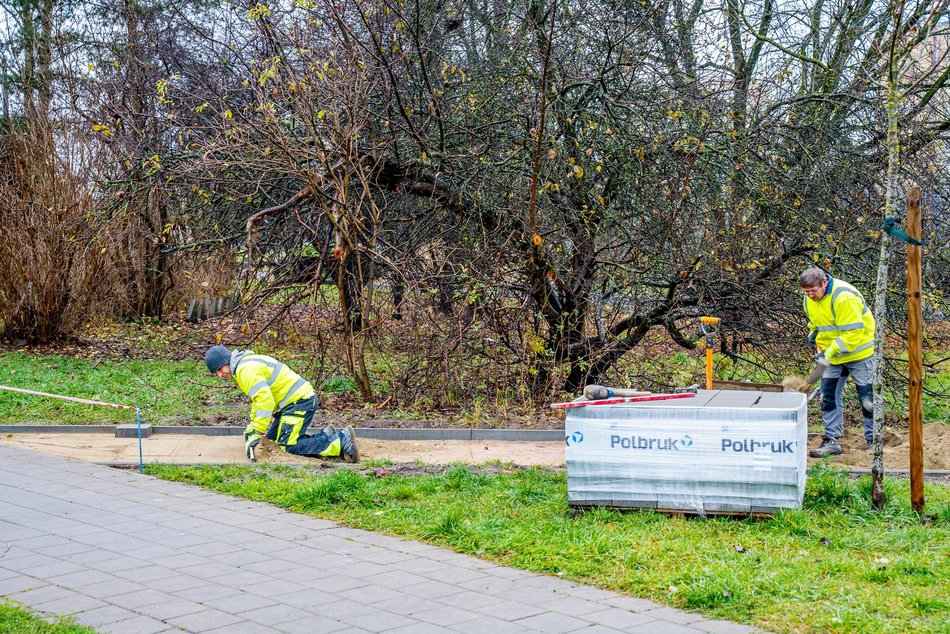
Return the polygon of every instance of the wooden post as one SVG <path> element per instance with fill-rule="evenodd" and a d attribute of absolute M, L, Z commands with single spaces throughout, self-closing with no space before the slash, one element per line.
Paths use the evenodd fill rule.
<path fill-rule="evenodd" d="M 921 287 L 921 247 L 908 243 L 907 250 L 908 311 L 909 411 L 910 478 L 912 508 L 918 513 L 922 512 L 924 505 L 922 431 L 922 372 Z M 907 200 L 907 232 L 909 237 L 920 241 L 922 237 L 920 210 L 921 193 L 919 186 L 908 189 Z"/>

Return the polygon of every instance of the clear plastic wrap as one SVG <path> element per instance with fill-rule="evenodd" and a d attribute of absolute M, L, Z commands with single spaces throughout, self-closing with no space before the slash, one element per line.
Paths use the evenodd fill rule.
<path fill-rule="evenodd" d="M 695 398 L 687 399 L 584 407 L 568 409 L 565 422 L 568 501 L 571 506 L 600 506 L 661 509 L 697 513 L 769 513 L 781 508 L 799 508 L 803 499 L 807 461 L 807 400 L 804 394 L 742 391 L 700 390 Z"/>

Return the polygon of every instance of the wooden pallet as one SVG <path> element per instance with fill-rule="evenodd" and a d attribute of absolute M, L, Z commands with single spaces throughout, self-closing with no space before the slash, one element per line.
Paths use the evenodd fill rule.
<path fill-rule="evenodd" d="M 602 508 L 624 511 L 647 510 L 666 514 L 672 517 L 680 517 L 684 518 L 714 515 L 719 516 L 728 516 L 740 518 L 772 518 L 778 510 L 774 511 L 738 511 L 704 510 L 702 514 L 697 511 L 681 509 L 673 509 L 616 505 L 575 505 L 569 505 L 569 517 L 574 518 L 582 516 L 586 511 Z"/>

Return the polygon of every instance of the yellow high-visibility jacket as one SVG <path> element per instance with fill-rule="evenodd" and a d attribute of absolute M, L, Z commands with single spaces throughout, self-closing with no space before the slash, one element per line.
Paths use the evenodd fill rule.
<path fill-rule="evenodd" d="M 822 350 L 830 363 L 836 365 L 864 359 L 873 355 L 875 321 L 872 312 L 867 306 L 863 297 L 857 289 L 847 283 L 828 276 L 829 284 L 825 294 L 820 300 L 814 301 L 805 295 L 804 310 L 809 322 L 809 332 L 817 332 L 816 345 Z"/>
<path fill-rule="evenodd" d="M 282 363 L 269 356 L 254 354 L 251 350 L 231 353 L 231 372 L 239 388 L 252 399 L 250 417 L 252 427 L 263 436 L 271 421 L 273 414 L 289 404 L 314 396 L 315 392 L 310 383 Z"/>

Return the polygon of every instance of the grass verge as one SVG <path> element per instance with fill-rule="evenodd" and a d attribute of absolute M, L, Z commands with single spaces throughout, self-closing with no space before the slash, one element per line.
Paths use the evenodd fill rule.
<path fill-rule="evenodd" d="M 97 634 L 95 629 L 79 625 L 67 617 L 61 617 L 51 623 L 30 611 L 17 605 L 0 601 L 0 632 L 6 632 L 20 634 Z"/>
<path fill-rule="evenodd" d="M 143 409 L 143 421 L 155 424 L 201 424 L 206 416 L 234 411 L 234 405 L 240 395 L 232 383 L 217 380 L 208 374 L 202 363 L 193 361 L 109 360 L 94 361 L 58 355 L 33 356 L 19 352 L 0 353 L 0 385 L 81 398 L 128 405 L 140 405 Z M 76 424 L 135 423 L 135 412 L 106 407 L 89 405 L 7 391 L 0 391 L 0 421 L 7 423 L 43 423 Z"/>
<path fill-rule="evenodd" d="M 324 476 L 302 467 L 256 465 L 225 467 L 179 467 L 162 465 L 147 467 L 148 473 L 363 528 L 435 544 L 518 568 L 561 577 L 725 619 L 750 624 L 778 632 L 949 632 L 950 588 L 950 487 L 927 485 L 928 515 L 922 518 L 911 511 L 906 481 L 886 480 L 887 507 L 878 513 L 870 510 L 870 480 L 852 481 L 846 473 L 819 465 L 811 470 L 803 509 L 780 513 L 769 519 L 690 519 L 643 511 L 592 510 L 572 519 L 566 504 L 566 475 L 537 468 L 486 473 L 457 464 L 439 475 L 371 477 L 345 468 Z"/>
<path fill-rule="evenodd" d="M 163 359 L 123 359 L 101 358 L 95 360 L 63 355 L 11 352 L 0 352 L 0 385 L 122 404 L 139 405 L 143 408 L 143 421 L 157 425 L 190 425 L 207 424 L 223 417 L 233 424 L 243 424 L 247 411 L 247 403 L 232 382 L 219 380 L 208 374 L 202 361 Z M 134 422 L 134 413 L 0 390 L 0 423 L 106 424 Z M 466 395 L 458 400 L 459 424 L 469 427 L 497 427 L 507 412 L 532 411 L 524 409 L 513 391 L 488 397 Z M 321 397 L 343 396 L 353 398 L 349 405 L 361 406 L 353 380 L 347 376 L 331 375 L 321 381 L 318 391 Z M 670 369 L 681 368 L 682 375 L 658 373 L 658 377 L 685 384 L 692 381 L 699 361 L 680 351 L 659 365 Z M 924 397 L 924 422 L 950 423 L 950 407 L 946 398 L 928 395 Z M 906 417 L 906 394 L 902 392 L 887 398 L 889 421 L 897 423 Z M 934 372 L 925 376 L 925 387 L 944 393 L 950 383 L 950 372 Z M 860 413 L 855 400 L 853 384 L 849 381 L 845 398 L 848 422 L 858 422 Z M 820 406 L 817 398 L 811 403 L 812 431 L 820 431 Z M 434 413 L 424 407 L 412 407 L 403 417 L 415 419 Z M 276 355 L 296 367 L 298 360 L 277 350 Z M 764 376 L 736 376 L 731 378 L 769 380 Z M 386 416 L 400 418 L 399 410 L 389 410 Z M 730 376 L 724 370 L 722 379 Z"/>

